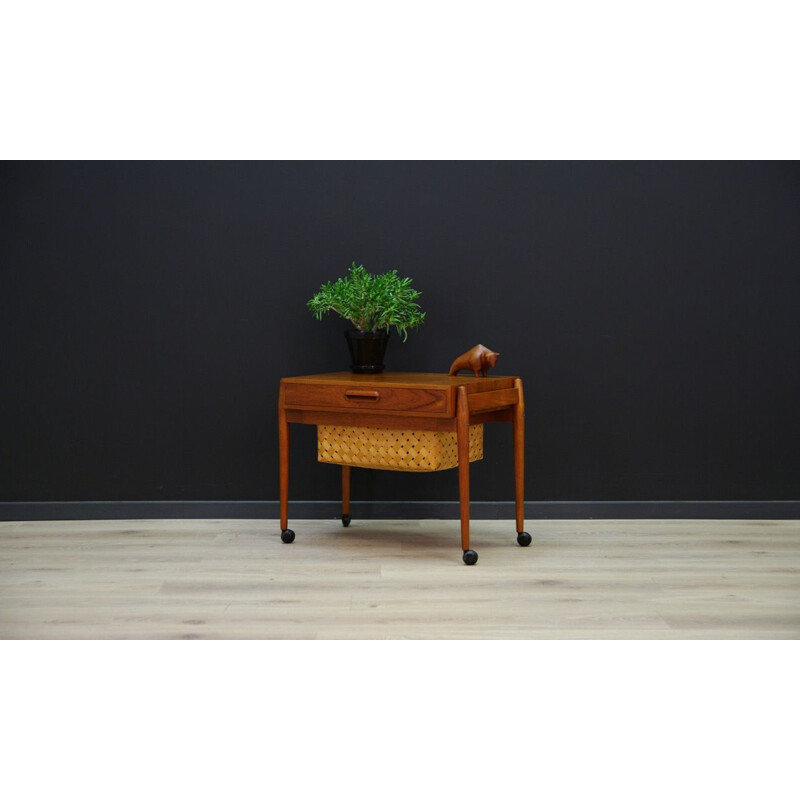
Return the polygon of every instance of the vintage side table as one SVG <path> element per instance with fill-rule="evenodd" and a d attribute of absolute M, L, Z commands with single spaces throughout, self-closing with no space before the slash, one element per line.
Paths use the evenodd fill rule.
<path fill-rule="evenodd" d="M 482 425 L 491 422 L 511 422 L 513 426 L 516 526 L 518 543 L 523 546 L 531 544 L 531 536 L 524 531 L 524 404 L 522 382 L 519 377 L 479 377 L 433 373 L 410 373 L 388 372 L 375 375 L 341 372 L 284 378 L 280 382 L 279 407 L 280 507 L 281 538 L 286 543 L 294 541 L 295 535 L 288 527 L 289 436 L 290 423 L 318 425 L 320 454 L 324 444 L 334 443 L 334 454 L 319 458 L 342 465 L 342 523 L 348 527 L 350 520 L 350 466 L 365 466 L 384 469 L 411 469 L 419 471 L 457 467 L 459 475 L 461 538 L 464 563 L 471 565 L 477 561 L 477 553 L 470 549 L 469 462 L 482 454 Z M 410 435 L 396 438 L 413 441 L 414 457 L 396 450 L 391 444 L 381 452 L 375 443 L 399 432 L 406 432 Z M 417 448 L 431 446 L 437 451 L 417 459 Z M 428 432 L 435 432 L 430 443 L 423 441 Z M 453 452 L 452 459 L 446 458 L 448 446 Z"/>

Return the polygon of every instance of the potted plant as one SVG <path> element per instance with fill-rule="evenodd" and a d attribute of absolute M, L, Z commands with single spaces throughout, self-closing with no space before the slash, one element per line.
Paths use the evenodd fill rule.
<path fill-rule="evenodd" d="M 412 278 L 399 278 L 395 269 L 380 275 L 372 275 L 362 266 L 353 262 L 346 276 L 323 285 L 307 304 L 314 317 L 319 320 L 329 311 L 333 311 L 351 322 L 354 328 L 345 332 L 352 360 L 351 368 L 354 373 L 380 373 L 384 368 L 383 360 L 391 327 L 395 327 L 404 342 L 407 338 L 407 330 L 416 328 L 424 321 L 425 315 L 415 300 L 422 294 L 411 287 Z"/>

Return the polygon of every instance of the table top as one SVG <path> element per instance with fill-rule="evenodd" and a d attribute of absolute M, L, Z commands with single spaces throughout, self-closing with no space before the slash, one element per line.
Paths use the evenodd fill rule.
<path fill-rule="evenodd" d="M 375 374 L 360 374 L 349 372 L 337 372 L 282 378 L 283 383 L 341 385 L 362 385 L 404 388 L 410 387 L 448 389 L 465 386 L 468 392 L 489 391 L 513 387 L 516 376 L 494 376 L 478 377 L 468 374 L 462 374 L 451 376 L 446 373 L 386 372 Z"/>

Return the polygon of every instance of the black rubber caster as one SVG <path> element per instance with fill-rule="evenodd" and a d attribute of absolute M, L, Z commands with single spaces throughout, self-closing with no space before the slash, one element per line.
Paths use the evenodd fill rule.
<path fill-rule="evenodd" d="M 351 517 L 348 513 L 348 515 L 343 515 L 341 519 L 343 527 L 348 527 L 351 521 Z"/>
<path fill-rule="evenodd" d="M 281 531 L 281 538 L 284 543 L 290 543 L 294 541 L 295 537 L 295 532 L 289 529 Z"/>
<path fill-rule="evenodd" d="M 474 565 L 478 559 L 478 555 L 475 551 L 471 550 L 464 550 L 463 553 L 463 560 L 466 565 Z"/>
<path fill-rule="evenodd" d="M 532 542 L 532 538 L 530 534 L 524 531 L 518 533 L 517 540 L 519 545 L 525 547 L 529 546 Z"/>

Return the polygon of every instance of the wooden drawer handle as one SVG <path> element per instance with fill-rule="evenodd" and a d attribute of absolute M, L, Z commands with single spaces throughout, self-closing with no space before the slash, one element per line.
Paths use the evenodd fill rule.
<path fill-rule="evenodd" d="M 345 397 L 349 399 L 357 399 L 377 401 L 380 397 L 379 391 L 357 390 L 345 390 Z"/>

